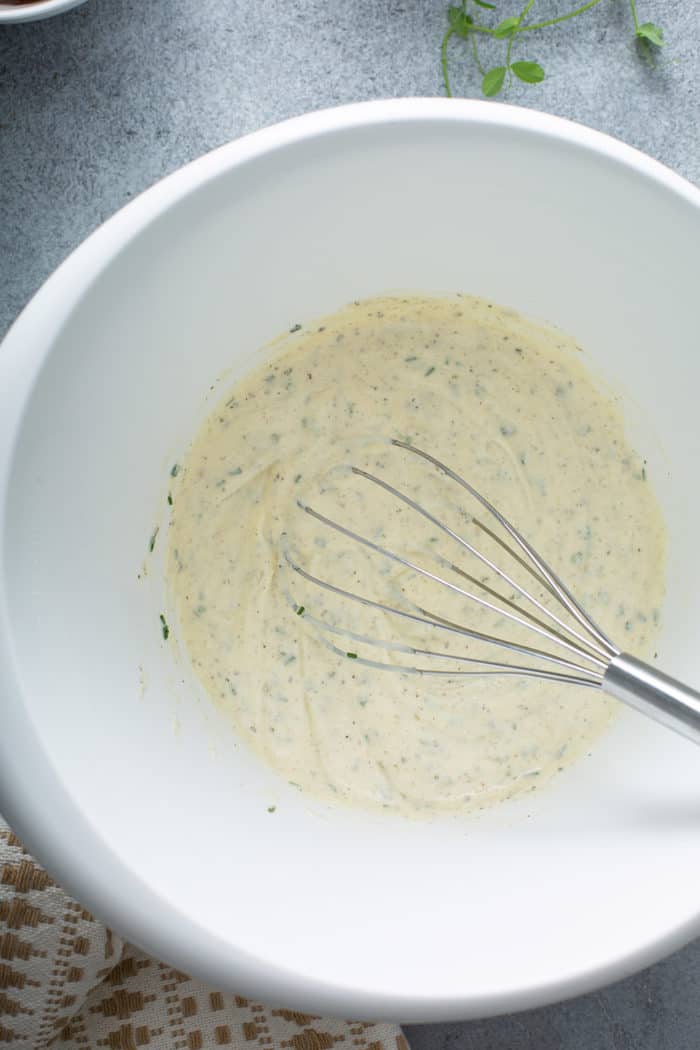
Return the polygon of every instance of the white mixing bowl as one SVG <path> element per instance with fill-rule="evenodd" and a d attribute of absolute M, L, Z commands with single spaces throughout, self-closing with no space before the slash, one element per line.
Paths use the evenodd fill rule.
<path fill-rule="evenodd" d="M 365 104 L 311 115 L 268 129 L 211 153 L 158 184 L 99 229 L 50 279 L 17 322 L 0 350 L 0 809 L 55 876 L 100 916 L 148 950 L 216 984 L 312 1011 L 406 1020 L 464 1018 L 542 1004 L 619 978 L 682 944 L 700 930 L 700 755 L 691 744 L 627 711 L 591 753 L 542 792 L 482 814 L 421 823 L 339 809 L 303 797 L 238 745 L 234 732 L 174 660 L 176 637 L 163 642 L 158 617 L 164 602 L 157 561 L 139 581 L 149 535 L 165 507 L 168 474 L 207 408 L 205 399 L 220 373 L 241 374 L 270 337 L 358 297 L 395 290 L 466 291 L 498 300 L 575 334 L 595 367 L 624 393 L 632 432 L 665 508 L 670 532 L 670 576 L 659 665 L 697 685 L 700 681 L 700 559 L 698 266 L 700 193 L 654 161 L 600 134 L 535 112 L 480 102 L 406 100 Z"/>

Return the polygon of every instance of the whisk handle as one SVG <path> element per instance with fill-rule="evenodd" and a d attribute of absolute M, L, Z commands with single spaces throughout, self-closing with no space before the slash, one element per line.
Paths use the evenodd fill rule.
<path fill-rule="evenodd" d="M 612 659 L 602 682 L 603 691 L 700 745 L 700 693 L 630 655 L 622 653 Z"/>

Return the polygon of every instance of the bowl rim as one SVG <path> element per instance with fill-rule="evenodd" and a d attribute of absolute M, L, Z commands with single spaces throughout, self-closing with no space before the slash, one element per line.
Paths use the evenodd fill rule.
<path fill-rule="evenodd" d="M 9 6 L 0 0 L 0 24 L 14 24 L 25 23 L 52 17 L 86 2 L 86 0 L 38 0 L 18 6 Z"/>
<path fill-rule="evenodd" d="M 82 903 L 144 949 L 219 987 L 236 986 L 241 992 L 335 1016 L 395 1017 L 407 1021 L 444 1021 L 489 1016 L 540 1006 L 587 992 L 635 972 L 675 950 L 700 933 L 700 911 L 658 939 L 610 959 L 606 964 L 567 974 L 546 984 L 496 990 L 488 994 L 415 998 L 312 980 L 244 951 L 203 928 L 160 896 L 156 887 L 148 885 L 109 846 L 98 827 L 91 826 L 61 782 L 24 704 L 8 613 L 3 547 L 0 533 L 0 694 L 5 696 L 4 732 L 0 734 L 0 804 L 6 819 L 48 870 Z M 665 166 L 632 147 L 592 129 L 537 111 L 485 101 L 434 99 L 377 100 L 317 111 L 276 124 L 224 145 L 178 169 L 135 198 L 91 234 L 46 281 L 11 327 L 0 349 L 0 513 L 3 517 L 14 449 L 27 395 L 59 332 L 94 281 L 128 243 L 173 206 L 221 174 L 290 145 L 341 131 L 403 123 L 446 123 L 497 126 L 548 137 L 614 161 L 678 195 L 700 210 L 700 190 Z M 90 855 L 90 866 L 78 860 Z"/>

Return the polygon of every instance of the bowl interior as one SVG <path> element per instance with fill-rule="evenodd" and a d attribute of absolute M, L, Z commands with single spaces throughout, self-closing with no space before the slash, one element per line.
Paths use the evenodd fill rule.
<path fill-rule="evenodd" d="M 399 103 L 296 124 L 221 150 L 154 190 L 113 221 L 45 289 L 7 342 L 7 385 L 19 399 L 5 501 L 2 559 L 7 617 L 3 700 L 11 728 L 0 743 L 7 812 L 87 902 L 147 947 L 214 980 L 318 1009 L 422 1019 L 486 1014 L 556 998 L 638 966 L 696 929 L 700 844 L 700 768 L 693 746 L 625 711 L 591 754 L 544 791 L 480 815 L 417 823 L 338 809 L 306 799 L 249 755 L 176 658 L 176 639 L 163 643 L 158 617 L 165 599 L 156 561 L 140 580 L 149 535 L 164 509 L 168 472 L 227 380 L 249 367 L 261 345 L 287 329 L 362 296 L 394 291 L 467 292 L 492 298 L 576 335 L 590 362 L 625 398 L 631 430 L 665 509 L 670 535 L 669 584 L 659 665 L 696 684 L 700 681 L 700 559 L 697 554 L 700 359 L 697 330 L 697 254 L 700 208 L 688 188 L 623 148 L 558 122 L 495 106 Z M 59 811 L 93 862 L 50 837 Z M 35 797 L 51 773 L 52 796 Z"/>

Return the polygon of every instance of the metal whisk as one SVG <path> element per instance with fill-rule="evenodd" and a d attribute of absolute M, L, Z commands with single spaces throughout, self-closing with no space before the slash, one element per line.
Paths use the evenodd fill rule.
<path fill-rule="evenodd" d="M 287 564 L 305 580 L 337 596 L 418 625 L 496 647 L 550 665 L 542 669 L 530 662 L 522 664 L 438 651 L 367 637 L 311 616 L 316 627 L 385 649 L 392 649 L 420 657 L 448 658 L 468 667 L 461 670 L 399 665 L 359 657 L 360 662 L 375 668 L 429 676 L 519 676 L 599 689 L 700 744 L 700 693 L 662 673 L 617 647 L 591 618 L 561 580 L 521 534 L 484 496 L 462 477 L 430 453 L 395 438 L 390 444 L 422 459 L 463 488 L 491 516 L 512 540 L 514 548 L 476 518 L 471 521 L 535 580 L 538 586 L 559 608 L 554 611 L 488 557 L 408 495 L 376 475 L 352 466 L 352 473 L 383 489 L 453 540 L 529 604 L 527 610 L 466 573 L 460 574 L 480 588 L 481 594 L 465 588 L 333 520 L 300 500 L 297 505 L 307 514 L 339 534 L 502 617 L 549 644 L 545 648 L 521 643 L 476 630 L 418 607 L 415 611 L 399 608 L 347 590 L 309 572 L 285 550 Z"/>

